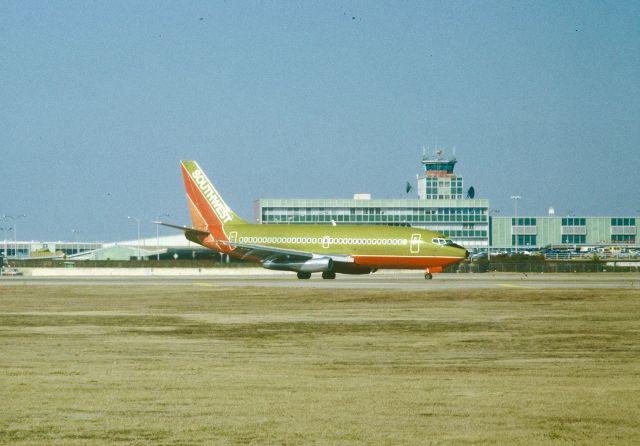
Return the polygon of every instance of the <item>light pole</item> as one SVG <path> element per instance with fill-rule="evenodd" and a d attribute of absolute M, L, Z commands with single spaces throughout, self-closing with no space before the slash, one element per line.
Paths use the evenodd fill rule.
<path fill-rule="evenodd" d="M 518 201 L 523 197 L 516 195 L 512 195 L 510 198 L 514 200 L 515 214 L 515 224 L 513 230 L 513 231 L 515 235 L 515 249 L 516 255 L 518 252 L 518 233 L 517 229 L 519 225 L 518 224 L 518 213 L 517 211 L 518 207 L 517 205 Z"/>
<path fill-rule="evenodd" d="M 156 226 L 156 242 L 157 258 L 158 263 L 159 261 L 159 231 L 160 221 L 159 221 L 161 217 L 168 217 L 171 215 L 167 213 L 163 213 L 163 214 L 158 215 L 155 222 Z"/>
<path fill-rule="evenodd" d="M 137 260 L 140 260 L 140 219 L 136 217 L 128 216 L 127 215 L 127 219 L 131 220 L 135 220 L 137 224 Z"/>
<path fill-rule="evenodd" d="M 488 242 L 487 253 L 487 259 L 490 260 L 491 258 L 491 244 L 492 243 Z M 491 221 L 491 213 L 494 216 L 500 213 L 500 210 L 498 209 L 494 209 L 490 211 L 490 215 L 489 217 Z M 490 232 L 492 227 L 492 223 L 490 223 L 489 228 L 489 238 L 491 237 L 491 233 Z"/>
<path fill-rule="evenodd" d="M 72 229 L 71 231 L 74 235 L 74 239 L 76 247 L 75 252 L 77 254 L 79 253 L 79 249 L 78 234 L 80 231 L 77 229 Z M 73 252 L 73 247 L 72 250 Z"/>
<path fill-rule="evenodd" d="M 3 215 L 3 218 L 11 218 L 14 222 L 13 226 L 14 238 L 14 258 L 18 258 L 17 243 L 17 220 L 20 218 L 26 218 L 26 214 L 22 214 L 15 216 L 7 215 Z"/>

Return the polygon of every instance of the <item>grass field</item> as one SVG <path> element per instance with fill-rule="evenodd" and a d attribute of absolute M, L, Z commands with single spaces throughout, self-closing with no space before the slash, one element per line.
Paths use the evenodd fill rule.
<path fill-rule="evenodd" d="M 69 445 L 92 444 L 292 444 L 356 445 L 361 444 L 640 444 L 640 290 L 531 290 L 519 289 L 437 292 L 249 288 L 118 286 L 76 287 L 32 285 L 0 288 L 0 443 Z"/>

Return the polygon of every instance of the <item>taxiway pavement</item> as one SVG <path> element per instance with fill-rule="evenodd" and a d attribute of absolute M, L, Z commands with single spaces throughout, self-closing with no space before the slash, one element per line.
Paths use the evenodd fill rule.
<path fill-rule="evenodd" d="M 640 273 L 519 274 L 515 273 L 457 274 L 438 274 L 431 280 L 424 280 L 421 272 L 403 272 L 357 276 L 340 275 L 334 280 L 322 280 L 318 274 L 308 280 L 298 280 L 295 275 L 253 276 L 251 274 L 241 275 L 206 277 L 128 277 L 124 276 L 54 277 L 21 276 L 13 277 L 1 277 L 0 287 L 21 285 L 26 286 L 48 285 L 73 286 L 173 286 L 301 288 L 369 289 L 434 290 L 469 289 L 497 289 L 501 288 L 524 289 L 633 289 L 640 290 Z"/>

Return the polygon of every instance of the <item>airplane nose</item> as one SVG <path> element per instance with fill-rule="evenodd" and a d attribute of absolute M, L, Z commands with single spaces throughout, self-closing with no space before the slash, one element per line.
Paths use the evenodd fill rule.
<path fill-rule="evenodd" d="M 454 247 L 457 248 L 461 255 L 459 256 L 462 257 L 464 259 L 468 258 L 470 254 L 469 255 L 469 251 L 464 248 L 464 247 L 457 244 L 453 244 Z M 464 252 L 464 254 L 461 253 Z M 460 252 L 461 251 L 463 252 Z"/>

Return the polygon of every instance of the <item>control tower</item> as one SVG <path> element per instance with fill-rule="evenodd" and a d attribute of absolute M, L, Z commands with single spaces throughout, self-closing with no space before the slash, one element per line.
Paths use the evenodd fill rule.
<path fill-rule="evenodd" d="M 418 195 L 420 199 L 435 200 L 456 200 L 463 199 L 463 178 L 454 174 L 454 167 L 457 161 L 455 157 L 446 158 L 442 150 L 437 150 L 433 158 L 427 154 L 423 155 L 422 163 L 425 168 L 424 174 L 418 176 Z"/>

